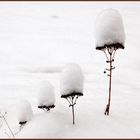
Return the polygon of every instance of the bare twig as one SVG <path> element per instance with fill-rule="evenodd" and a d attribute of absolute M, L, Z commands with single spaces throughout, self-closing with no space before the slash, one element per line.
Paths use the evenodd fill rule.
<path fill-rule="evenodd" d="M 13 138 L 15 138 L 14 134 L 9 125 L 5 117 L 6 112 L 4 115 L 0 112 L 1 117 L 3 118 L 7 126 L 10 131 L 11 134 Z"/>
<path fill-rule="evenodd" d="M 103 50 L 103 52 L 104 52 L 107 59 L 109 62 L 109 59 L 107 55 L 106 50 Z"/>
<path fill-rule="evenodd" d="M 68 97 L 66 98 L 70 105 L 69 106 L 71 105 L 71 102 L 70 102 Z"/>

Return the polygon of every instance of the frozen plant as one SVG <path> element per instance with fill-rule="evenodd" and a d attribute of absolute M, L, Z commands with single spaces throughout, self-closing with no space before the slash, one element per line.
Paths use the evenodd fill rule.
<path fill-rule="evenodd" d="M 53 85 L 49 82 L 48 81 L 44 81 L 40 83 L 40 85 L 38 95 L 38 108 L 49 111 L 50 109 L 55 107 L 55 94 Z"/>
<path fill-rule="evenodd" d="M 67 64 L 64 68 L 63 68 L 61 76 L 60 87 L 61 98 L 66 98 L 70 105 L 68 106 L 71 107 L 72 107 L 73 120 L 73 124 L 75 124 L 74 107 L 79 96 L 83 96 L 83 90 L 84 80 L 84 76 L 81 68 L 78 64 L 72 63 Z"/>
<path fill-rule="evenodd" d="M 98 16 L 95 22 L 95 40 L 96 46 L 98 49 L 102 49 L 107 47 L 104 45 L 107 45 L 118 44 L 118 46 L 115 45 L 115 48 L 124 48 L 125 36 L 124 27 L 121 15 L 120 14 L 117 10 L 113 9 L 106 9 L 102 11 L 101 12 Z"/>
<path fill-rule="evenodd" d="M 20 126 L 22 126 L 28 122 L 30 119 L 31 121 L 32 115 L 33 117 L 33 112 L 31 106 L 31 105 L 27 100 L 23 99 L 21 100 L 20 100 L 17 106 L 17 116 Z"/>
<path fill-rule="evenodd" d="M 105 115 L 109 115 L 110 106 L 111 96 L 111 92 L 112 74 L 112 70 L 116 68 L 112 66 L 112 64 L 114 61 L 114 57 L 117 49 L 124 49 L 125 35 L 123 23 L 122 18 L 120 14 L 117 10 L 113 9 L 106 9 L 101 12 L 97 18 L 95 25 L 95 37 L 96 49 L 99 50 L 103 51 L 105 53 L 107 60 L 106 62 L 109 63 L 109 68 L 105 68 L 107 69 L 103 72 L 106 73 L 106 71 L 110 72 L 106 75 L 109 77 L 109 95 L 108 102 L 106 106 L 105 112 L 104 113 Z"/>

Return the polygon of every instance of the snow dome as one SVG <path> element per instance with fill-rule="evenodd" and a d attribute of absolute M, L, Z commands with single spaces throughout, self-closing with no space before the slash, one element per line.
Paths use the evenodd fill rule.
<path fill-rule="evenodd" d="M 19 102 L 17 106 L 17 117 L 20 124 L 25 123 L 31 119 L 33 115 L 33 113 L 31 105 L 26 99 L 23 99 L 19 100 Z"/>
<path fill-rule="evenodd" d="M 42 81 L 40 84 L 38 94 L 38 108 L 46 109 L 50 110 L 50 108 L 54 108 L 55 107 L 54 103 L 55 105 L 55 97 L 54 88 L 52 84 L 50 82 L 46 81 Z"/>
<path fill-rule="evenodd" d="M 81 67 L 77 64 L 73 63 L 70 63 L 66 65 L 63 69 L 61 76 L 60 87 L 61 97 L 65 98 L 72 95 L 80 95 L 78 96 L 82 95 L 81 96 L 83 95 L 83 91 L 84 77 Z"/>
<path fill-rule="evenodd" d="M 117 10 L 113 9 L 106 9 L 102 11 L 97 18 L 95 24 L 95 37 L 96 49 L 102 50 L 103 49 L 107 47 L 111 48 L 113 47 L 117 49 L 120 48 L 124 49 L 125 35 L 123 23 L 122 18 L 120 14 Z"/>

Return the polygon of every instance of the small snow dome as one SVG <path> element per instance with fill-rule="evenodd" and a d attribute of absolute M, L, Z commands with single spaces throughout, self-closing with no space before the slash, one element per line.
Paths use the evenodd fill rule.
<path fill-rule="evenodd" d="M 77 64 L 73 63 L 70 63 L 68 64 L 64 67 L 61 75 L 60 88 L 61 96 L 62 98 L 66 98 L 70 96 L 74 96 L 76 95 L 81 96 L 83 95 L 83 91 L 84 77 L 81 67 Z"/>
<path fill-rule="evenodd" d="M 38 94 L 38 108 L 42 109 L 46 109 L 48 111 L 52 108 L 54 108 L 55 107 L 54 103 L 55 105 L 55 97 L 54 88 L 52 84 L 50 82 L 46 81 L 42 81 L 40 84 Z"/>
<path fill-rule="evenodd" d="M 102 11 L 97 18 L 95 24 L 95 38 L 96 48 L 97 50 L 101 50 L 106 48 L 110 48 L 119 49 L 119 48 L 124 49 L 125 35 L 123 23 L 122 18 L 120 14 L 117 10 L 113 9 L 106 9 Z"/>
<path fill-rule="evenodd" d="M 27 100 L 23 99 L 19 101 L 17 107 L 17 116 L 19 123 L 20 125 L 21 123 L 21 125 L 26 123 L 27 122 L 31 119 L 33 115 L 33 111 L 32 110 L 31 105 Z"/>

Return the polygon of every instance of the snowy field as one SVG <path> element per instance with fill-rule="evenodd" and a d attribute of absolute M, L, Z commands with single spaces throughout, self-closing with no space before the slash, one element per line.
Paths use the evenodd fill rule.
<path fill-rule="evenodd" d="M 0 2 L 0 106 L 1 112 L 7 111 L 7 115 L 5 116 L 16 138 L 140 138 L 140 53 L 140 2 L 88 2 L 83 2 Z M 105 68 L 107 67 L 105 54 L 95 49 L 95 33 L 94 26 L 96 18 L 100 12 L 107 8 L 113 8 L 117 10 L 121 13 L 123 19 L 126 36 L 125 46 L 125 50 L 118 50 L 116 53 L 114 65 L 116 68 L 113 72 L 112 95 L 110 115 L 105 117 L 104 112 L 108 96 L 108 77 L 103 73 Z M 71 107 L 70 109 L 66 100 L 60 97 L 60 79 L 61 71 L 64 65 L 71 62 L 76 63 L 81 66 L 85 76 L 84 91 L 84 96 L 78 98 L 75 108 L 76 122 L 74 126 L 72 123 Z M 40 82 L 45 80 L 49 81 L 54 86 L 55 94 L 55 107 L 49 112 L 45 112 L 42 110 L 37 108 L 38 91 Z M 27 99 L 31 104 L 33 112 L 33 117 L 22 129 L 18 134 L 19 126 L 17 116 L 17 108 L 20 99 Z M 9 138 L 8 135 L 12 137 L 2 118 L 0 120 L 0 138 Z"/>

